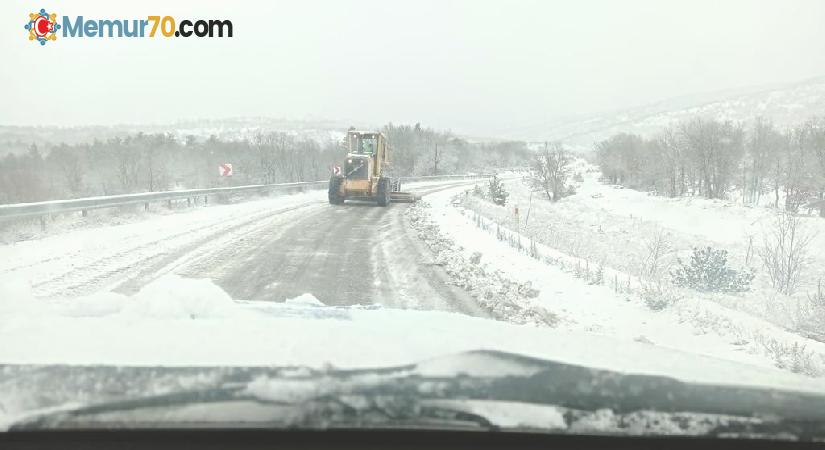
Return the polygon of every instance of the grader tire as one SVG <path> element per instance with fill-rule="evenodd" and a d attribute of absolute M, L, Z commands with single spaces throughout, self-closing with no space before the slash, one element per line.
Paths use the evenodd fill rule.
<path fill-rule="evenodd" d="M 344 203 L 344 197 L 340 195 L 340 188 L 343 178 L 337 177 L 332 177 L 329 182 L 328 195 L 328 199 L 330 204 L 340 205 Z"/>
<path fill-rule="evenodd" d="M 385 207 L 390 204 L 390 200 L 391 188 L 390 183 L 388 179 L 382 178 L 379 182 L 377 193 L 377 202 L 378 206 Z"/>

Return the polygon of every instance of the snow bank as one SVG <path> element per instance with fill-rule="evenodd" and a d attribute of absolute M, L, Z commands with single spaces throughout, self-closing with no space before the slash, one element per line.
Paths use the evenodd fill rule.
<path fill-rule="evenodd" d="M 132 297 L 110 292 L 99 293 L 90 296 L 67 299 L 36 299 L 32 293 L 31 287 L 23 280 L 0 280 L 0 313 L 5 316 L 38 319 L 53 317 L 104 317 L 115 316 L 126 319 L 154 318 L 159 319 L 186 319 L 230 317 L 238 311 L 237 305 L 229 295 L 209 280 L 185 278 L 172 274 L 167 274 L 147 285 Z M 306 302 L 306 298 L 297 301 Z"/>
<path fill-rule="evenodd" d="M 142 318 L 188 319 L 230 317 L 236 310 L 234 302 L 229 295 L 209 280 L 205 279 L 193 279 L 183 278 L 177 275 L 169 274 L 160 278 L 141 289 L 130 301 L 124 304 L 121 314 L 129 317 Z"/>
<path fill-rule="evenodd" d="M 825 344 L 801 337 L 755 316 L 727 308 L 716 301 L 696 295 L 684 298 L 673 308 L 663 311 L 652 311 L 639 296 L 621 286 L 617 290 L 610 286 L 615 273 L 622 286 L 629 276 L 605 267 L 601 282 L 577 274 L 575 268 L 585 269 L 584 259 L 561 252 L 552 247 L 536 244 L 538 257 L 531 256 L 529 251 L 513 249 L 511 239 L 498 239 L 496 233 L 513 234 L 512 230 L 498 231 L 494 222 L 491 228 L 487 219 L 481 219 L 481 229 L 472 214 L 462 214 L 463 209 L 455 207 L 453 199 L 463 189 L 454 189 L 427 196 L 432 205 L 432 216 L 439 230 L 464 249 L 466 255 L 477 254 L 480 265 L 505 273 L 507 277 L 522 283 L 530 282 L 541 294 L 533 301 L 560 316 L 558 328 L 590 332 L 689 352 L 765 366 L 778 366 L 790 371 L 821 376 L 825 367 Z M 616 258 L 627 257 L 623 240 L 614 238 L 612 252 Z M 489 206 L 480 212 L 495 219 L 506 209 L 484 202 Z M 541 224 L 535 204 L 529 221 Z M 557 204 L 549 206 L 565 219 L 564 207 Z M 589 250 L 592 242 L 586 235 L 582 241 L 583 251 Z M 623 232 L 634 235 L 643 231 L 633 227 L 626 227 Z M 530 239 L 522 235 L 523 247 L 529 247 Z M 591 259 L 590 273 L 599 266 Z M 576 229 L 577 223 L 566 223 L 567 228 Z M 522 218 L 528 209 L 521 203 Z"/>
<path fill-rule="evenodd" d="M 42 364 L 159 366 L 290 366 L 358 368 L 405 365 L 425 361 L 421 370 L 445 375 L 492 370 L 484 357 L 442 358 L 446 355 L 481 349 L 497 350 L 592 367 L 626 372 L 666 375 L 687 381 L 746 384 L 825 392 L 825 381 L 802 377 L 772 368 L 738 363 L 633 341 L 625 338 L 564 329 L 521 325 L 445 312 L 402 310 L 368 307 L 341 307 L 321 306 L 308 295 L 284 303 L 234 301 L 208 281 L 164 277 L 132 296 L 96 295 L 62 301 L 33 300 L 22 288 L 19 297 L 2 296 L 6 314 L 0 317 L 0 364 Z M 114 303 L 120 306 L 106 310 L 97 307 L 81 310 L 101 302 Z M 6 295 L 12 291 L 4 283 Z"/>
<path fill-rule="evenodd" d="M 7 276 L 0 278 L 0 317 L 9 317 L 19 315 L 29 315 L 36 314 L 40 311 L 41 307 L 40 303 L 35 300 L 29 283 L 19 277 Z"/>
<path fill-rule="evenodd" d="M 553 326 L 558 320 L 554 314 L 530 301 L 539 294 L 528 281 L 524 283 L 513 281 L 500 271 L 490 270 L 479 264 L 475 255 L 465 255 L 464 249 L 456 244 L 452 239 L 443 235 L 432 221 L 428 212 L 429 205 L 425 202 L 421 201 L 406 210 L 410 225 L 416 230 L 419 238 L 424 241 L 434 255 L 437 264 L 441 265 L 450 277 L 451 282 L 467 290 L 480 305 L 492 313 L 493 317 L 519 324 L 530 324 Z"/>
<path fill-rule="evenodd" d="M 325 306 L 324 303 L 319 300 L 311 294 L 306 293 L 292 299 L 287 299 L 284 303 L 291 305 L 296 305 L 319 306 Z"/>

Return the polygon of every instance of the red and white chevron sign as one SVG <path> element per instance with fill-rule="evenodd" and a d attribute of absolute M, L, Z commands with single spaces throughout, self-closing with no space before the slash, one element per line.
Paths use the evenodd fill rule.
<path fill-rule="evenodd" d="M 231 163 L 224 163 L 219 165 L 219 175 L 223 177 L 228 176 L 232 176 L 233 172 L 232 165 Z"/>

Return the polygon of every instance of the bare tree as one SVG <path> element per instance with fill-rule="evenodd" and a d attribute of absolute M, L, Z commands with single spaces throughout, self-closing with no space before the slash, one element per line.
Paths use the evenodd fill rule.
<path fill-rule="evenodd" d="M 619 133 L 598 144 L 596 149 L 597 159 L 602 170 L 603 175 L 611 184 L 622 184 L 634 186 L 640 177 L 642 156 L 644 141 L 640 136 L 624 133 Z"/>
<path fill-rule="evenodd" d="M 660 281 L 663 274 L 668 272 L 671 261 L 668 261 L 668 257 L 672 255 L 673 251 L 670 240 L 666 231 L 662 228 L 658 228 L 646 239 L 645 248 L 647 254 L 642 263 L 641 271 L 641 275 L 645 278 L 651 281 Z"/>
<path fill-rule="evenodd" d="M 69 193 L 73 196 L 80 193 L 83 183 L 83 174 L 84 176 L 83 165 L 80 159 L 79 153 L 65 144 L 62 144 L 52 150 L 47 159 L 51 163 L 56 167 L 57 171 L 61 174 Z"/>
<path fill-rule="evenodd" d="M 274 147 L 274 136 L 271 134 L 263 134 L 259 132 L 255 134 L 252 140 L 252 144 L 257 154 L 259 166 L 262 174 L 262 182 L 266 184 L 275 183 L 278 157 Z"/>
<path fill-rule="evenodd" d="M 746 203 L 758 203 L 764 188 L 764 181 L 769 171 L 771 158 L 776 156 L 781 138 L 771 122 L 764 120 L 760 117 L 755 120 L 753 128 L 747 141 L 747 160 L 743 165 L 743 170 L 750 174 L 750 179 L 743 183 L 743 194 Z"/>
<path fill-rule="evenodd" d="M 47 183 L 51 178 L 48 173 L 46 165 L 36 145 L 32 144 L 29 148 L 28 154 L 20 156 L 10 153 L 0 160 L 0 203 L 29 202 L 43 200 L 49 197 L 49 189 Z"/>
<path fill-rule="evenodd" d="M 120 145 L 119 141 L 114 147 L 114 151 L 117 167 L 116 168 L 122 191 L 128 193 L 132 192 L 138 183 L 140 162 L 140 154 L 130 147 L 125 145 Z"/>
<path fill-rule="evenodd" d="M 817 289 L 815 293 L 808 293 L 808 298 L 810 302 L 818 306 L 822 312 L 825 312 L 825 288 L 823 288 L 823 280 L 819 279 L 817 283 Z M 825 323 L 825 320 L 822 321 Z M 825 317 L 822 318 L 825 319 Z"/>
<path fill-rule="evenodd" d="M 770 229 L 763 233 L 763 246 L 758 250 L 758 254 L 769 276 L 772 286 L 781 293 L 788 295 L 792 295 L 798 287 L 802 271 L 809 258 L 809 247 L 816 234 L 804 228 L 800 218 L 785 210 L 777 216 Z"/>
<path fill-rule="evenodd" d="M 723 198 L 728 190 L 743 153 L 743 131 L 741 127 L 728 122 L 722 123 L 711 120 L 694 119 L 683 124 L 681 130 L 687 145 L 687 149 L 699 175 L 697 188 L 706 198 Z"/>
<path fill-rule="evenodd" d="M 810 144 L 810 134 L 809 123 L 793 128 L 790 133 L 790 144 L 786 148 L 786 156 L 784 159 L 785 166 L 783 176 L 783 185 L 785 197 L 785 210 L 793 212 L 797 212 L 808 197 L 811 189 L 811 182 L 807 165 L 807 156 Z"/>
<path fill-rule="evenodd" d="M 168 189 L 169 185 L 169 181 L 168 164 L 171 150 L 176 147 L 174 139 L 171 135 L 165 134 L 156 134 L 152 135 L 142 135 L 141 138 L 143 142 L 142 149 L 142 160 L 143 170 L 145 174 L 146 188 L 150 191 L 160 191 Z"/>
<path fill-rule="evenodd" d="M 434 145 L 433 166 L 433 175 L 438 175 L 438 166 L 440 161 L 440 157 L 438 145 L 438 141 Z"/>
<path fill-rule="evenodd" d="M 786 163 L 788 156 L 788 148 L 790 145 L 790 139 L 787 133 L 783 133 L 777 136 L 769 166 L 767 170 L 768 176 L 772 182 L 772 189 L 774 193 L 774 208 L 779 208 L 780 193 L 785 179 Z"/>
<path fill-rule="evenodd" d="M 535 155 L 533 162 L 533 172 L 531 180 L 534 189 L 539 189 L 547 195 L 548 199 L 554 202 L 559 200 L 568 193 L 566 185 L 570 174 L 570 166 L 571 158 L 563 147 L 561 143 L 555 142 L 551 144 L 545 144 L 544 148 Z"/>
<path fill-rule="evenodd" d="M 51 145 L 41 148 L 22 142 L 4 142 L 0 147 L 14 152 L 0 156 L 0 204 L 84 195 L 107 195 L 150 190 L 155 191 L 168 189 L 171 185 L 192 188 L 228 185 L 314 180 L 326 177 L 332 165 L 341 163 L 346 151 L 333 140 L 318 142 L 284 133 L 265 131 L 249 138 L 228 139 L 213 135 L 203 139 L 184 135 L 179 142 L 171 134 L 153 133 L 138 133 L 85 143 Z M 392 149 L 391 161 L 394 176 L 474 172 L 522 164 L 534 154 L 524 143 L 517 141 L 486 143 L 467 142 L 448 131 L 440 131 L 420 126 L 388 124 L 384 129 Z M 217 165 L 227 162 L 234 164 L 235 174 L 230 178 L 218 176 Z M 434 152 L 436 142 L 438 151 L 436 158 Z"/>
<path fill-rule="evenodd" d="M 811 164 L 813 183 L 817 192 L 817 197 L 821 200 L 825 200 L 825 120 L 820 119 L 815 121 L 811 121 L 811 136 L 810 143 L 813 149 L 812 153 L 816 162 Z M 820 217 L 825 218 L 825 203 L 820 203 L 819 212 Z"/>
<path fill-rule="evenodd" d="M 678 133 L 673 128 L 667 127 L 657 140 L 661 148 L 662 156 L 662 169 L 665 174 L 665 191 L 669 197 L 676 197 L 684 194 L 685 166 L 684 154 Z"/>

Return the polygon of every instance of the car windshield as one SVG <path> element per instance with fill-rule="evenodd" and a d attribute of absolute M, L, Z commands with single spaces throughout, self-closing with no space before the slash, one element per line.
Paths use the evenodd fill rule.
<path fill-rule="evenodd" d="M 195 2 L 77 0 L 57 3 L 2 2 L 0 100 L 0 430 L 145 427 L 424 428 L 613 435 L 639 434 L 825 440 L 825 3 L 819 0 L 697 1 L 400 1 L 391 6 L 379 0 Z"/>

